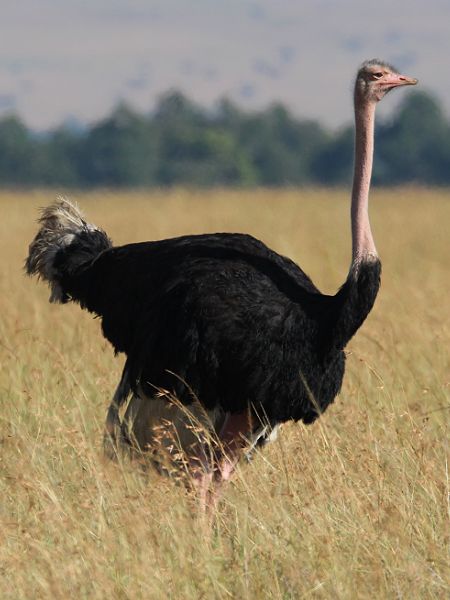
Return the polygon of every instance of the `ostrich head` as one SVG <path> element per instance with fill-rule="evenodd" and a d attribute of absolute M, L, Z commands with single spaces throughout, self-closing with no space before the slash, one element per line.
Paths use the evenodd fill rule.
<path fill-rule="evenodd" d="M 385 96 L 387 92 L 396 87 L 408 85 L 415 85 L 419 80 L 402 75 L 391 65 L 377 59 L 373 59 L 367 61 L 362 64 L 357 74 L 355 85 L 355 103 L 360 104 L 371 103 L 375 103 L 379 101 Z"/>

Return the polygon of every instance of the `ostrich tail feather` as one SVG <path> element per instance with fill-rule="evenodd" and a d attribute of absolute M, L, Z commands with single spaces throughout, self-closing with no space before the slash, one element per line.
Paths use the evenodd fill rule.
<path fill-rule="evenodd" d="M 30 245 L 28 256 L 25 261 L 25 269 L 28 276 L 36 275 L 48 282 L 51 289 L 50 302 L 66 302 L 68 298 L 64 290 L 63 279 L 68 278 L 84 265 L 88 263 L 104 250 L 111 247 L 112 243 L 104 231 L 91 224 L 87 223 L 77 205 L 65 198 L 59 197 L 56 202 L 42 210 L 39 220 L 40 228 L 36 236 Z"/>

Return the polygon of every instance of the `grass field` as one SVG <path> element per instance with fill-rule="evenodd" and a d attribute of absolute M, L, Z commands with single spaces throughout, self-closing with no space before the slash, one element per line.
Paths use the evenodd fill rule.
<path fill-rule="evenodd" d="M 343 389 L 335 404 L 312 426 L 285 424 L 278 441 L 259 454 L 251 465 L 242 465 L 217 512 L 213 531 L 205 532 L 192 499 L 178 486 L 129 462 L 109 463 L 102 456 L 102 430 L 105 412 L 121 372 L 123 357 L 115 357 L 100 332 L 98 322 L 75 306 L 49 305 L 47 287 L 23 276 L 23 260 L 36 229 L 37 208 L 53 200 L 54 193 L 0 193 L 0 598 L 260 599 L 264 598 L 421 599 L 449 597 L 448 449 L 450 410 L 450 192 L 409 189 L 373 192 L 371 202 L 372 225 L 383 264 L 382 289 L 372 314 L 349 346 L 347 373 Z M 204 231 L 248 231 L 297 261 L 324 292 L 333 293 L 345 279 L 350 257 L 347 192 L 295 191 L 225 192 L 98 193 L 73 195 L 93 222 L 105 228 L 116 244 Z"/>

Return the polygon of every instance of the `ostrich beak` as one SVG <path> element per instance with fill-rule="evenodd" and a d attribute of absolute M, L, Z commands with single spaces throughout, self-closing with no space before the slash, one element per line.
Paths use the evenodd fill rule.
<path fill-rule="evenodd" d="M 418 79 L 406 76 L 396 73 L 388 73 L 383 78 L 383 84 L 391 88 L 407 85 L 415 85 L 418 83 Z"/>

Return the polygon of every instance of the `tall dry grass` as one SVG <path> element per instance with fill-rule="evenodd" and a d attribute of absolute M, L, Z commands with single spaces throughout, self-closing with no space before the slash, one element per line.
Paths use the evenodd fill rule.
<path fill-rule="evenodd" d="M 127 462 L 112 464 L 102 458 L 102 428 L 106 408 L 120 375 L 123 358 L 115 358 L 99 331 L 99 323 L 75 306 L 48 305 L 48 289 L 22 276 L 23 260 L 36 227 L 37 208 L 54 199 L 47 192 L 0 194 L 0 492 L 0 598 L 145 598 L 149 599 L 220 598 L 372 598 L 445 598 L 449 595 L 448 440 L 450 373 L 450 276 L 449 271 L 450 193 L 415 189 L 376 191 L 371 198 L 372 221 L 384 267 L 382 289 L 374 310 L 348 349 L 348 368 L 342 394 L 314 426 L 286 424 L 278 441 L 257 456 L 252 465 L 242 465 L 217 512 L 214 530 L 205 534 L 194 503 L 180 486 Z M 347 193 L 324 191 L 201 192 L 178 191 L 167 193 L 82 194 L 75 196 L 91 220 L 104 227 L 117 243 L 206 231 L 248 231 L 299 262 L 324 292 L 334 292 L 346 276 L 350 253 Z"/>

